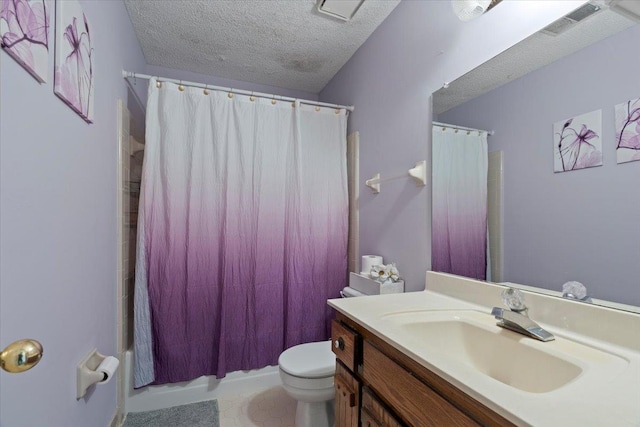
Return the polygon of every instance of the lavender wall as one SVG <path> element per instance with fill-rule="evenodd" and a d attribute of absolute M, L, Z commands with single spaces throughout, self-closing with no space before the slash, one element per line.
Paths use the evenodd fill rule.
<path fill-rule="evenodd" d="M 489 140 L 489 151 L 504 150 L 504 279 L 509 281 L 560 290 L 565 281 L 577 280 L 585 284 L 593 297 L 640 306 L 640 227 L 637 222 L 640 217 L 640 162 L 616 165 L 614 105 L 639 97 L 638 74 L 640 59 L 635 53 L 640 35 L 640 24 L 440 115 L 439 121 L 497 131 Z M 602 108 L 603 130 L 602 137 L 604 166 L 559 174 L 553 174 L 553 123 L 570 117 Z"/>
<path fill-rule="evenodd" d="M 25 337 L 37 338 L 44 344 L 44 357 L 39 365 L 30 371 L 17 375 L 0 372 L 0 426 L 7 427 L 48 426 L 107 426 L 116 409 L 116 380 L 99 387 L 85 399 L 75 401 L 76 365 L 93 347 L 106 354 L 116 354 L 116 291 L 117 249 L 116 244 L 117 98 L 127 99 L 127 89 L 121 74 L 122 68 L 144 71 L 145 63 L 123 2 L 118 1 L 82 1 L 82 5 L 93 26 L 91 30 L 95 48 L 95 124 L 88 125 L 53 94 L 53 52 L 50 52 L 49 82 L 41 86 L 5 53 L 1 52 L 0 214 L 0 347 Z"/>
<path fill-rule="evenodd" d="M 302 91 L 282 88 L 266 85 L 252 83 L 223 78 L 181 70 L 174 69 L 152 65 L 147 65 L 145 73 L 150 75 L 208 84 L 219 86 L 259 92 L 283 96 L 318 101 L 318 94 Z"/>
<path fill-rule="evenodd" d="M 417 161 L 425 159 L 430 164 L 431 149 L 430 122 L 431 114 L 430 95 L 446 81 L 451 81 L 581 5 L 585 1 L 565 1 L 543 2 L 524 1 L 504 2 L 487 14 L 471 22 L 463 23 L 452 14 L 450 1 L 403 1 L 347 63 L 320 94 L 320 101 L 356 105 L 350 120 L 350 131 L 360 130 L 360 254 L 378 253 L 383 255 L 386 261 L 396 261 L 406 281 L 407 290 L 423 290 L 425 272 L 431 264 L 430 223 L 430 186 L 418 187 L 409 179 L 383 183 L 381 193 L 375 195 L 364 185 L 364 181 L 379 171 L 384 176 L 395 175 L 411 168 Z"/>

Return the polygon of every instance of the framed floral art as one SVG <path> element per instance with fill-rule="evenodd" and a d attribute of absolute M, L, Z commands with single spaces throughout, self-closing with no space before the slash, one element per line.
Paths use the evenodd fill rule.
<path fill-rule="evenodd" d="M 0 12 L 0 34 L 2 48 L 37 80 L 41 83 L 47 82 L 48 72 L 50 15 L 49 10 L 49 2 L 45 0 L 2 0 Z"/>
<path fill-rule="evenodd" d="M 615 106 L 616 142 L 617 164 L 635 161 L 640 161 L 640 97 Z"/>
<path fill-rule="evenodd" d="M 553 125 L 554 139 L 553 138 L 554 150 L 554 172 L 563 172 L 599 166 L 602 166 L 602 142 L 601 138 L 602 130 L 602 110 L 597 110 L 557 122 Z"/>
<path fill-rule="evenodd" d="M 90 23 L 77 0 L 56 1 L 56 43 L 54 85 L 54 93 L 85 120 L 89 123 L 93 123 L 94 105 L 94 68 L 95 58 Z"/>

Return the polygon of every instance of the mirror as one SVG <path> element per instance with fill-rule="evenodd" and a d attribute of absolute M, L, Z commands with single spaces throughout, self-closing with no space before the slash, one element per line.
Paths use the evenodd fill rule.
<path fill-rule="evenodd" d="M 493 282 L 524 285 L 559 296 L 564 282 L 577 281 L 585 285 L 588 295 L 597 303 L 640 312 L 640 291 L 640 160 L 618 164 L 615 106 L 640 97 L 638 45 L 640 41 L 640 17 L 588 3 L 594 10 L 576 10 L 579 21 L 563 18 L 444 87 L 433 94 L 433 172 L 438 173 L 435 145 L 438 132 L 474 133 L 463 128 L 493 131 L 487 138 L 488 153 L 488 173 L 487 220 L 489 237 L 486 279 Z M 554 173 L 554 157 L 558 150 L 558 138 L 554 133 L 554 124 L 560 123 L 560 129 L 568 119 L 601 109 L 601 128 L 597 129 L 597 137 L 589 136 L 578 126 L 571 141 L 579 141 L 572 147 L 591 151 L 590 147 L 580 143 L 600 141 L 602 166 Z M 436 176 L 434 176 L 433 235 L 442 224 L 436 224 Z M 449 174 L 452 167 L 440 157 L 440 168 Z M 462 220 L 468 228 L 469 218 L 463 211 Z M 435 245 L 433 270 L 438 272 Z M 457 246 L 452 242 L 446 250 L 455 251 Z"/>

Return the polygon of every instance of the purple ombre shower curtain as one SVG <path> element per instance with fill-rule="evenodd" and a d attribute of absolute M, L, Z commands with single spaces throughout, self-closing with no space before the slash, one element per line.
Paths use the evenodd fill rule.
<path fill-rule="evenodd" d="M 487 256 L 487 185 L 488 159 L 487 136 L 485 132 L 467 132 L 434 125 L 432 136 L 432 270 L 449 273 L 482 280 L 486 280 Z"/>
<path fill-rule="evenodd" d="M 151 79 L 148 98 L 146 144 L 140 204 L 135 293 L 135 387 L 189 380 L 206 374 L 224 377 L 227 372 L 252 369 L 277 364 L 279 354 L 291 345 L 328 339 L 330 311 L 325 300 L 337 296 L 346 283 L 348 220 L 346 153 L 346 112 L 279 101 L 235 95 L 214 91 L 204 94 L 202 89 L 187 87 L 181 92 L 176 85 L 164 81 L 159 89 Z"/>

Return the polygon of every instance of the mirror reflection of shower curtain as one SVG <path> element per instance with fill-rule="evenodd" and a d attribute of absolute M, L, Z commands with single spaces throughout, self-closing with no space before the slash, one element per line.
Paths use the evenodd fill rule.
<path fill-rule="evenodd" d="M 347 277 L 348 203 L 346 153 L 346 111 L 282 102 L 212 91 L 207 95 L 199 88 L 187 87 L 181 92 L 175 84 L 164 82 L 158 89 L 153 78 L 149 84 L 146 143 L 139 215 L 134 314 L 135 386 L 185 381 L 204 375 L 224 377 L 227 372 L 277 365 L 280 352 L 302 342 L 326 340 L 330 335 L 331 310 L 325 300 L 338 297 Z"/>
<path fill-rule="evenodd" d="M 475 132 L 457 131 L 453 129 L 434 126 L 432 134 L 432 176 L 433 184 L 432 207 L 432 271 L 444 272 L 482 280 L 486 280 L 487 264 L 487 182 L 488 160 L 487 135 L 485 132 Z"/>

